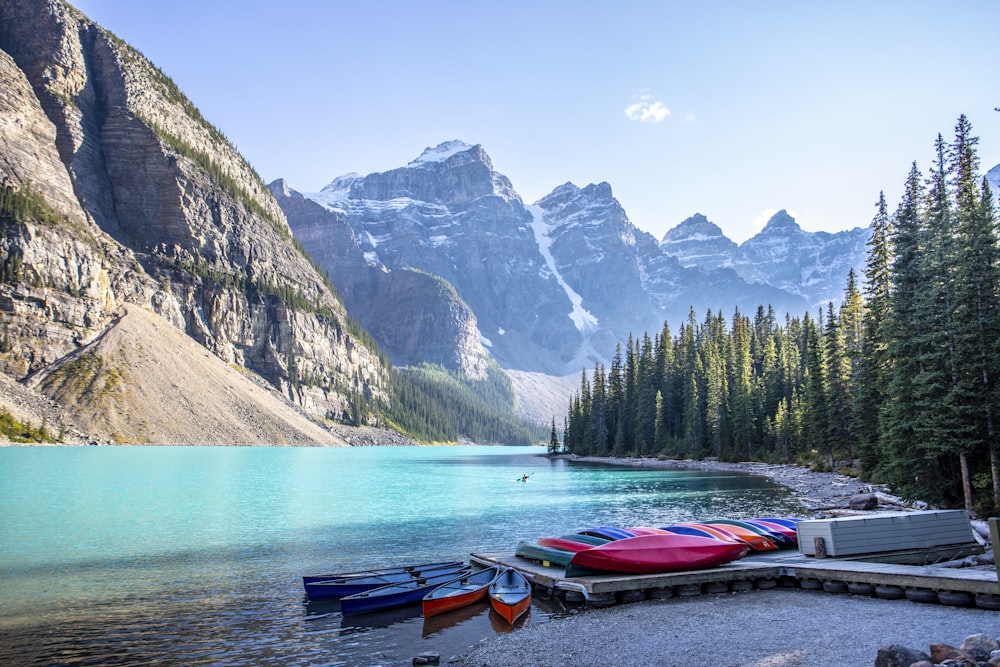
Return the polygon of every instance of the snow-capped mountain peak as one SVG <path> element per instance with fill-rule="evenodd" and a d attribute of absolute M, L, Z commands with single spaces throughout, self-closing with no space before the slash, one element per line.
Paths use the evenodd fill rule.
<path fill-rule="evenodd" d="M 703 241 L 711 239 L 725 238 L 721 228 L 701 213 L 696 213 L 668 231 L 662 239 L 661 244 L 668 244 L 694 240 Z"/>
<path fill-rule="evenodd" d="M 777 232 L 785 232 L 802 231 L 795 219 L 785 209 L 781 209 L 770 218 L 761 232 L 763 234 Z"/>
<path fill-rule="evenodd" d="M 416 159 L 410 162 L 408 166 L 414 166 L 427 163 L 436 162 L 442 162 L 459 153 L 472 149 L 477 147 L 460 140 L 450 140 L 442 143 L 433 148 L 429 147 L 424 150 Z"/>

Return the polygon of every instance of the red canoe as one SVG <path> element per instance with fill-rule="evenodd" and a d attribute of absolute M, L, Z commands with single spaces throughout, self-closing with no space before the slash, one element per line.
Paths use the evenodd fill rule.
<path fill-rule="evenodd" d="M 491 607 L 511 625 L 529 609 L 531 602 L 531 586 L 527 579 L 515 569 L 507 568 L 494 580 L 489 589 Z"/>
<path fill-rule="evenodd" d="M 647 574 L 702 569 L 727 563 L 743 557 L 749 550 L 749 544 L 729 542 L 707 537 L 666 533 L 643 535 L 619 540 L 578 552 L 573 557 L 568 568 L 577 567 L 628 573 Z"/>
<path fill-rule="evenodd" d="M 499 574 L 499 568 L 491 567 L 452 581 L 428 593 L 422 600 L 422 616 L 426 618 L 469 605 L 486 597 L 490 586 Z"/>
<path fill-rule="evenodd" d="M 537 544 L 546 547 L 560 549 L 566 551 L 577 552 L 593 548 L 595 545 L 574 540 L 567 537 L 545 537 L 537 539 Z"/>

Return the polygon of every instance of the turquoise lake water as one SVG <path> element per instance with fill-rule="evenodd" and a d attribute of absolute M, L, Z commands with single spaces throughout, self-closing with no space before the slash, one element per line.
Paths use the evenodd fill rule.
<path fill-rule="evenodd" d="M 596 466 L 546 458 L 543 449 L 461 446 L 397 448 L 74 447 L 0 448 L 0 664 L 406 665 L 422 651 L 439 651 L 443 661 L 498 630 L 484 605 L 424 623 L 418 607 L 343 619 L 334 605 L 307 604 L 301 585 L 301 575 L 446 559 L 466 559 L 471 552 L 513 551 L 518 540 L 557 535 L 596 525 L 660 526 L 684 521 L 801 513 L 787 491 L 762 477 L 738 474 Z M 557 603 L 537 599 L 525 623 L 542 623 L 564 611 Z"/>

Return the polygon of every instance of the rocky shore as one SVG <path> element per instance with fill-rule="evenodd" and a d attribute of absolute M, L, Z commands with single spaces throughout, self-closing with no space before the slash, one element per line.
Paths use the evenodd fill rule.
<path fill-rule="evenodd" d="M 997 640 L 1000 618 L 994 610 L 954 607 L 778 587 L 774 589 L 650 600 L 598 609 L 585 608 L 572 615 L 483 640 L 466 655 L 451 658 L 450 664 L 466 667 L 574 667 L 581 665 L 611 664 L 626 667 L 708 665 L 735 667 L 801 667 L 827 665 L 894 667 L 929 667 L 937 663 L 958 666 L 1000 665 Z M 839 473 L 817 472 L 801 466 L 744 462 L 692 461 L 574 457 L 577 462 L 655 468 L 727 470 L 764 475 L 792 490 L 807 511 L 816 517 L 902 509 L 924 509 L 927 505 L 896 498 L 888 490 Z M 861 498 L 867 509 L 855 509 Z"/>
<path fill-rule="evenodd" d="M 872 496 L 878 505 L 910 509 L 926 509 L 927 505 L 919 501 L 908 502 L 889 493 L 886 487 L 869 484 L 854 477 L 834 472 L 819 472 L 803 466 L 754 462 L 723 462 L 715 460 L 688 460 L 641 458 L 587 457 L 563 455 L 574 462 L 660 469 L 700 469 L 718 471 L 732 471 L 765 476 L 793 491 L 797 499 L 807 511 L 814 515 L 872 510 L 877 507 L 851 508 L 852 498 L 857 503 L 858 496 Z"/>

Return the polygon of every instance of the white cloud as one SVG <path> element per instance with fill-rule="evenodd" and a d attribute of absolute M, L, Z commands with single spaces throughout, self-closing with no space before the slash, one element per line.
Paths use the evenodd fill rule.
<path fill-rule="evenodd" d="M 643 93 L 639 95 L 639 101 L 630 105 L 624 110 L 625 114 L 630 120 L 653 124 L 661 122 L 671 115 L 671 111 L 667 108 L 663 102 L 654 99 L 653 96 L 647 93 Z"/>

